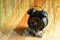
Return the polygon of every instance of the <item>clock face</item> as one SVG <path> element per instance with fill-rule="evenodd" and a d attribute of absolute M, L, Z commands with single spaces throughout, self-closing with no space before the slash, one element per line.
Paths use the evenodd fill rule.
<path fill-rule="evenodd" d="M 44 26 L 44 24 L 42 20 L 40 18 L 33 16 L 34 17 L 30 17 L 28 21 L 28 25 L 30 28 L 36 30 L 34 31 L 38 31 L 39 29 L 39 31 L 43 30 Z"/>

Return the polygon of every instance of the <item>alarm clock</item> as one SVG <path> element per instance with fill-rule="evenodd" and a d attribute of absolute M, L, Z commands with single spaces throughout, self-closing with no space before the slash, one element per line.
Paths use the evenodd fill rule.
<path fill-rule="evenodd" d="M 27 11 L 27 12 L 29 16 L 28 21 L 28 29 L 27 27 L 26 32 L 28 32 L 28 34 L 34 36 L 41 37 L 41 35 L 37 33 L 40 31 L 41 31 L 47 26 L 48 22 L 48 15 L 46 11 L 42 10 L 37 10 L 33 8 L 32 8 Z"/>

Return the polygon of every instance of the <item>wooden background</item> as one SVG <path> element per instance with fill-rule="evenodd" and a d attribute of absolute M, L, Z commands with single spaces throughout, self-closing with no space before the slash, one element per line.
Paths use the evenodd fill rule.
<path fill-rule="evenodd" d="M 60 11 L 59 10 L 60 10 L 60 0 L 33 0 L 31 1 L 31 4 L 29 2 L 30 2 L 30 0 L 24 0 L 22 1 L 23 3 L 22 4 L 20 3 L 21 0 L 13 0 L 13 1 L 12 0 L 0 0 L 0 38 L 1 40 L 60 40 L 60 29 L 59 29 L 60 27 L 59 26 L 60 26 Z M 42 38 L 36 38 L 36 37 L 25 37 L 20 35 L 20 34 L 23 33 L 26 27 L 29 26 L 27 25 L 27 21 L 29 17 L 29 15 L 27 14 L 27 11 L 31 6 L 38 5 L 38 6 L 41 6 L 43 10 L 44 9 L 45 11 L 47 11 L 48 15 L 49 22 L 46 28 L 43 30 L 44 31 L 44 34 Z M 12 4 L 14 4 L 12 5 Z M 11 1 L 12 1 L 12 2 Z M 24 4 L 24 5 L 23 4 Z M 14 5 L 14 6 L 13 5 Z M 22 28 L 22 29 L 21 29 Z"/>

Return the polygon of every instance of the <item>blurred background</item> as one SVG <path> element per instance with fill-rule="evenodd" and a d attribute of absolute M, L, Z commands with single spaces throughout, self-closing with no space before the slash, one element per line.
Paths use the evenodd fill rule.
<path fill-rule="evenodd" d="M 32 39 L 37 40 L 59 40 L 60 38 L 59 39 L 60 35 L 59 37 L 60 33 L 59 35 L 60 32 L 60 28 L 59 30 L 60 26 L 59 28 L 60 24 L 59 21 L 60 23 L 60 11 L 59 13 L 60 7 L 60 0 L 0 0 L 0 39 L 3 40 L 34 40 Z M 25 32 L 24 31 L 28 26 L 27 22 L 29 17 L 29 15 L 27 13 L 28 9 L 32 7 L 33 6 L 39 6 L 48 13 L 48 19 L 49 19 L 47 27 L 43 30 L 44 32 L 44 36 L 42 38 L 30 37 L 25 37 L 21 35 Z M 57 34 L 57 35 L 56 36 L 56 34 Z"/>

